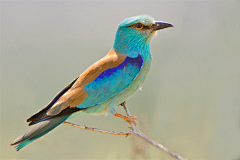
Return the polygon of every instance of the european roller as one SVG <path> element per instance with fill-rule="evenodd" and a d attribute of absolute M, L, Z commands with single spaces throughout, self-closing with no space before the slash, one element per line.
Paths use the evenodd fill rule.
<path fill-rule="evenodd" d="M 127 18 L 121 22 L 117 29 L 113 46 L 107 55 L 92 65 L 87 69 L 78 77 L 69 84 L 53 98 L 47 106 L 26 120 L 29 124 L 29 126 L 39 123 L 41 123 L 16 139 L 10 144 L 11 146 L 16 145 L 15 147 L 17 151 L 32 142 L 41 137 L 59 125 L 63 122 L 81 114 L 88 114 L 97 115 L 105 113 L 109 113 L 114 116 L 121 118 L 128 122 L 133 121 L 136 126 L 135 116 L 127 116 L 120 114 L 115 111 L 115 107 L 124 102 L 134 94 L 143 83 L 151 66 L 152 56 L 150 49 L 150 41 L 156 31 L 173 26 L 168 23 L 155 21 L 153 18 L 147 15 L 138 16 Z"/>

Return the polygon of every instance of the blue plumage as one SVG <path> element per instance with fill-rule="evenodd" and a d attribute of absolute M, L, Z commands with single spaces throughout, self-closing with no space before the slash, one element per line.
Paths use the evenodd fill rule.
<path fill-rule="evenodd" d="M 116 67 L 108 69 L 100 74 L 99 76 L 90 83 L 84 87 L 84 89 L 88 94 L 88 95 L 84 102 L 78 106 L 76 107 L 81 108 L 85 108 L 100 104 L 104 102 L 117 94 L 129 86 L 135 77 L 136 77 L 140 70 L 143 62 L 141 55 L 138 55 L 138 57 L 134 58 L 127 57 L 123 63 Z"/>
<path fill-rule="evenodd" d="M 153 21 L 155 20 L 151 17 L 147 15 L 144 15 L 140 16 L 127 18 L 121 22 L 116 33 L 113 49 L 117 52 L 121 53 L 122 54 L 133 58 L 138 56 L 139 52 L 146 48 L 147 45 L 149 45 L 151 39 L 153 34 L 150 30 L 140 30 L 136 29 L 133 25 L 137 23 L 140 23 L 146 26 L 152 25 Z M 149 47 L 148 49 L 142 56 L 148 52 L 150 52 L 150 51 Z"/>

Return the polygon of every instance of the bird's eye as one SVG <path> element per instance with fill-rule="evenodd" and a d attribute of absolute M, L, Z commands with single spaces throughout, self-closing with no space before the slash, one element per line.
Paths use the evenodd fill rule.
<path fill-rule="evenodd" d="M 133 26 L 138 29 L 142 29 L 143 28 L 143 24 L 139 23 L 137 23 Z"/>

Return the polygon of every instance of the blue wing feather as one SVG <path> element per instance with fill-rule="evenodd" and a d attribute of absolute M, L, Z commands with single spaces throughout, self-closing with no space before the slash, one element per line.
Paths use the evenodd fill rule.
<path fill-rule="evenodd" d="M 84 102 L 77 106 L 79 108 L 85 108 L 100 104 L 106 101 L 128 87 L 139 72 L 141 68 L 143 61 L 142 57 L 139 54 L 138 57 L 134 58 L 127 57 L 124 62 L 119 65 L 119 66 L 112 68 L 110 68 L 101 73 L 99 76 L 90 83 L 84 87 L 84 89 L 88 94 L 88 95 Z"/>

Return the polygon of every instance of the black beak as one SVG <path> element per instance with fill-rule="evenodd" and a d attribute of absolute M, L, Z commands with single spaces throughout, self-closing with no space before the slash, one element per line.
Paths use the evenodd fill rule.
<path fill-rule="evenodd" d="M 166 28 L 171 27 L 173 27 L 173 25 L 165 22 L 156 22 L 151 26 L 149 28 L 154 31 Z"/>

